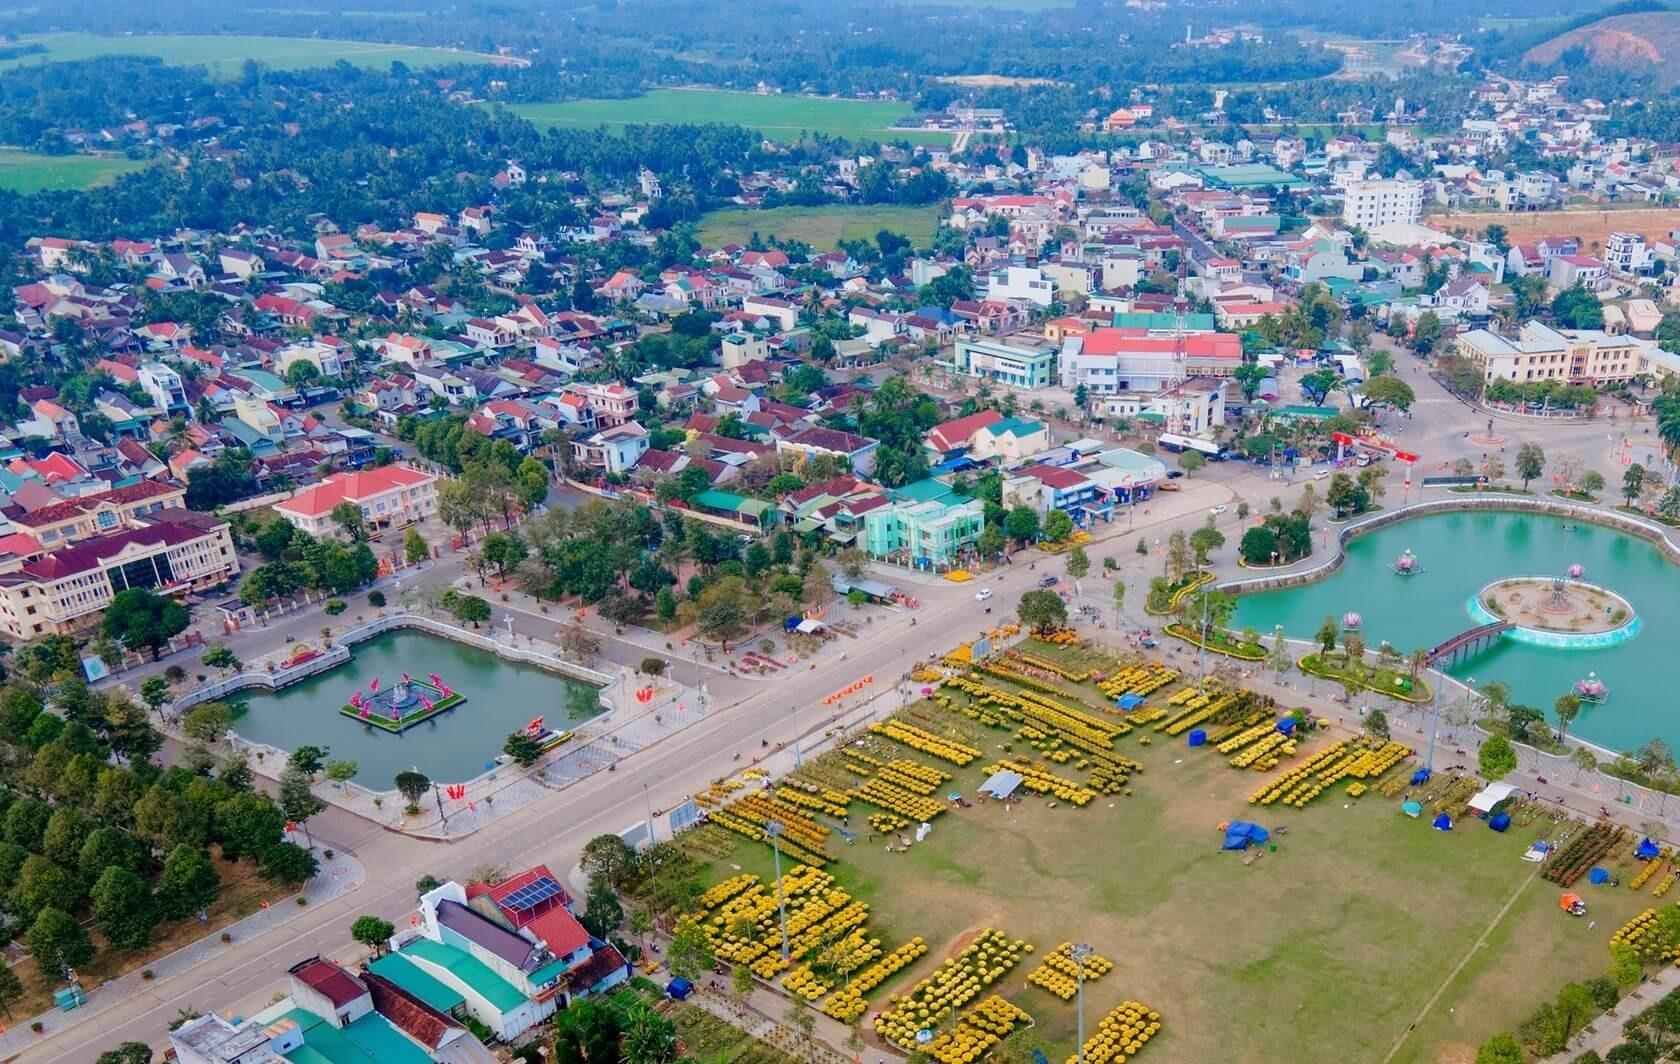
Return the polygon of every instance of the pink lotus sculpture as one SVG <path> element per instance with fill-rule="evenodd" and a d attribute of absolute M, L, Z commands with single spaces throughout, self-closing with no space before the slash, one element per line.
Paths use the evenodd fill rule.
<path fill-rule="evenodd" d="M 402 675 L 402 680 L 403 684 L 408 685 L 411 681 L 409 673 L 405 671 Z"/>
<path fill-rule="evenodd" d="M 360 691 L 353 693 L 350 697 L 349 704 L 354 707 L 358 708 L 362 708 L 362 695 Z"/>
<path fill-rule="evenodd" d="M 1583 565 L 1577 563 L 1569 566 L 1567 572 L 1568 577 L 1573 580 L 1581 580 L 1584 576 L 1585 571 Z"/>
<path fill-rule="evenodd" d="M 424 711 L 428 713 L 432 711 L 433 707 L 433 703 L 422 694 L 419 698 Z"/>
<path fill-rule="evenodd" d="M 1416 565 L 1416 558 L 1408 551 L 1398 556 L 1394 563 L 1395 569 L 1403 573 L 1408 573 L 1414 570 Z"/>
<path fill-rule="evenodd" d="M 1361 628 L 1363 623 L 1362 616 L 1358 612 L 1352 611 L 1347 611 L 1342 618 L 1342 624 L 1343 628 L 1353 630 Z"/>
<path fill-rule="evenodd" d="M 379 685 L 379 681 L 378 677 L 374 677 L 369 684 L 369 688 L 370 692 L 377 692 Z"/>
<path fill-rule="evenodd" d="M 365 720 L 369 718 L 370 714 L 369 707 L 365 705 L 358 705 L 359 713 L 359 717 Z"/>

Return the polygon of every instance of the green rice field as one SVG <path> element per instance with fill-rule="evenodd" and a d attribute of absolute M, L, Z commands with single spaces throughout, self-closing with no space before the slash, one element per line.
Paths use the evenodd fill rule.
<path fill-rule="evenodd" d="M 665 89 L 630 98 L 511 105 L 510 110 L 544 128 L 620 128 L 627 124 L 727 123 L 748 126 L 775 140 L 795 140 L 805 133 L 819 133 L 851 139 L 906 140 L 917 143 L 949 143 L 951 135 L 935 132 L 891 130 L 892 124 L 912 112 L 907 104 L 702 89 Z"/>
<path fill-rule="evenodd" d="M 73 32 L 24 37 L 21 43 L 40 43 L 47 50 L 0 62 L 0 69 L 31 63 L 83 60 L 112 55 L 153 55 L 173 65 L 205 65 L 220 75 L 231 76 L 248 59 L 277 69 L 294 69 L 332 65 L 342 60 L 358 66 L 384 68 L 394 59 L 419 68 L 491 61 L 489 56 L 477 53 L 360 41 L 233 35 L 156 35 L 110 36 Z"/>
<path fill-rule="evenodd" d="M 782 207 L 767 209 L 732 209 L 709 212 L 701 218 L 697 239 L 706 246 L 748 242 L 755 231 L 759 236 L 802 241 L 818 249 L 835 249 L 841 240 L 873 240 L 878 231 L 885 229 L 906 236 L 918 247 L 929 247 L 939 218 L 938 207 L 858 206 L 833 205 L 814 207 Z"/>
<path fill-rule="evenodd" d="M 25 194 L 51 190 L 78 190 L 108 183 L 121 175 L 143 167 L 146 163 L 119 156 L 68 155 L 64 156 L 39 154 L 15 149 L 0 149 L 0 187 Z"/>

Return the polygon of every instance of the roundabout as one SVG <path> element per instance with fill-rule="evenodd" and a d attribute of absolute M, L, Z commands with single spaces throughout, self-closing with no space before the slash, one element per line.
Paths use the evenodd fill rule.
<path fill-rule="evenodd" d="M 1467 603 L 1468 616 L 1478 625 L 1506 621 L 1514 626 L 1505 632 L 1505 638 L 1542 647 L 1571 650 L 1597 649 L 1617 645 L 1637 635 L 1642 623 L 1629 601 L 1610 589 L 1581 581 L 1575 574 L 1581 569 L 1578 565 L 1571 568 L 1572 578 L 1534 576 L 1505 578 L 1485 584 Z"/>

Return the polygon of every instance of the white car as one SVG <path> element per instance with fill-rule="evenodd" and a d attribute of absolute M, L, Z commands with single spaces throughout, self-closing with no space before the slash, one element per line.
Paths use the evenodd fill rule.
<path fill-rule="evenodd" d="M 1216 516 L 1221 515 L 1227 512 L 1228 508 L 1226 505 L 1216 505 L 1210 508 L 1210 514 Z"/>
<path fill-rule="evenodd" d="M 985 601 L 990 599 L 994 592 L 988 588 L 984 588 L 974 594 L 977 601 Z"/>
<path fill-rule="evenodd" d="M 1326 469 L 1322 469 L 1314 472 L 1312 479 L 1316 481 L 1328 479 L 1330 475 L 1330 471 Z"/>

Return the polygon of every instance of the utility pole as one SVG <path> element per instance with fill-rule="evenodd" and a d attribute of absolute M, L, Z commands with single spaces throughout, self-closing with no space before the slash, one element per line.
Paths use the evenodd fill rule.
<path fill-rule="evenodd" d="M 797 705 L 790 705 L 790 717 L 792 720 L 794 729 L 793 744 L 796 761 L 796 770 L 802 768 L 802 758 L 799 739 L 799 735 L 797 719 Z"/>
<path fill-rule="evenodd" d="M 765 825 L 766 836 L 770 839 L 773 850 L 776 881 L 776 895 L 779 914 L 781 941 L 781 955 L 784 962 L 789 960 L 790 955 L 785 908 L 785 901 L 780 862 L 779 839 L 783 831 L 780 821 L 771 821 Z"/>

